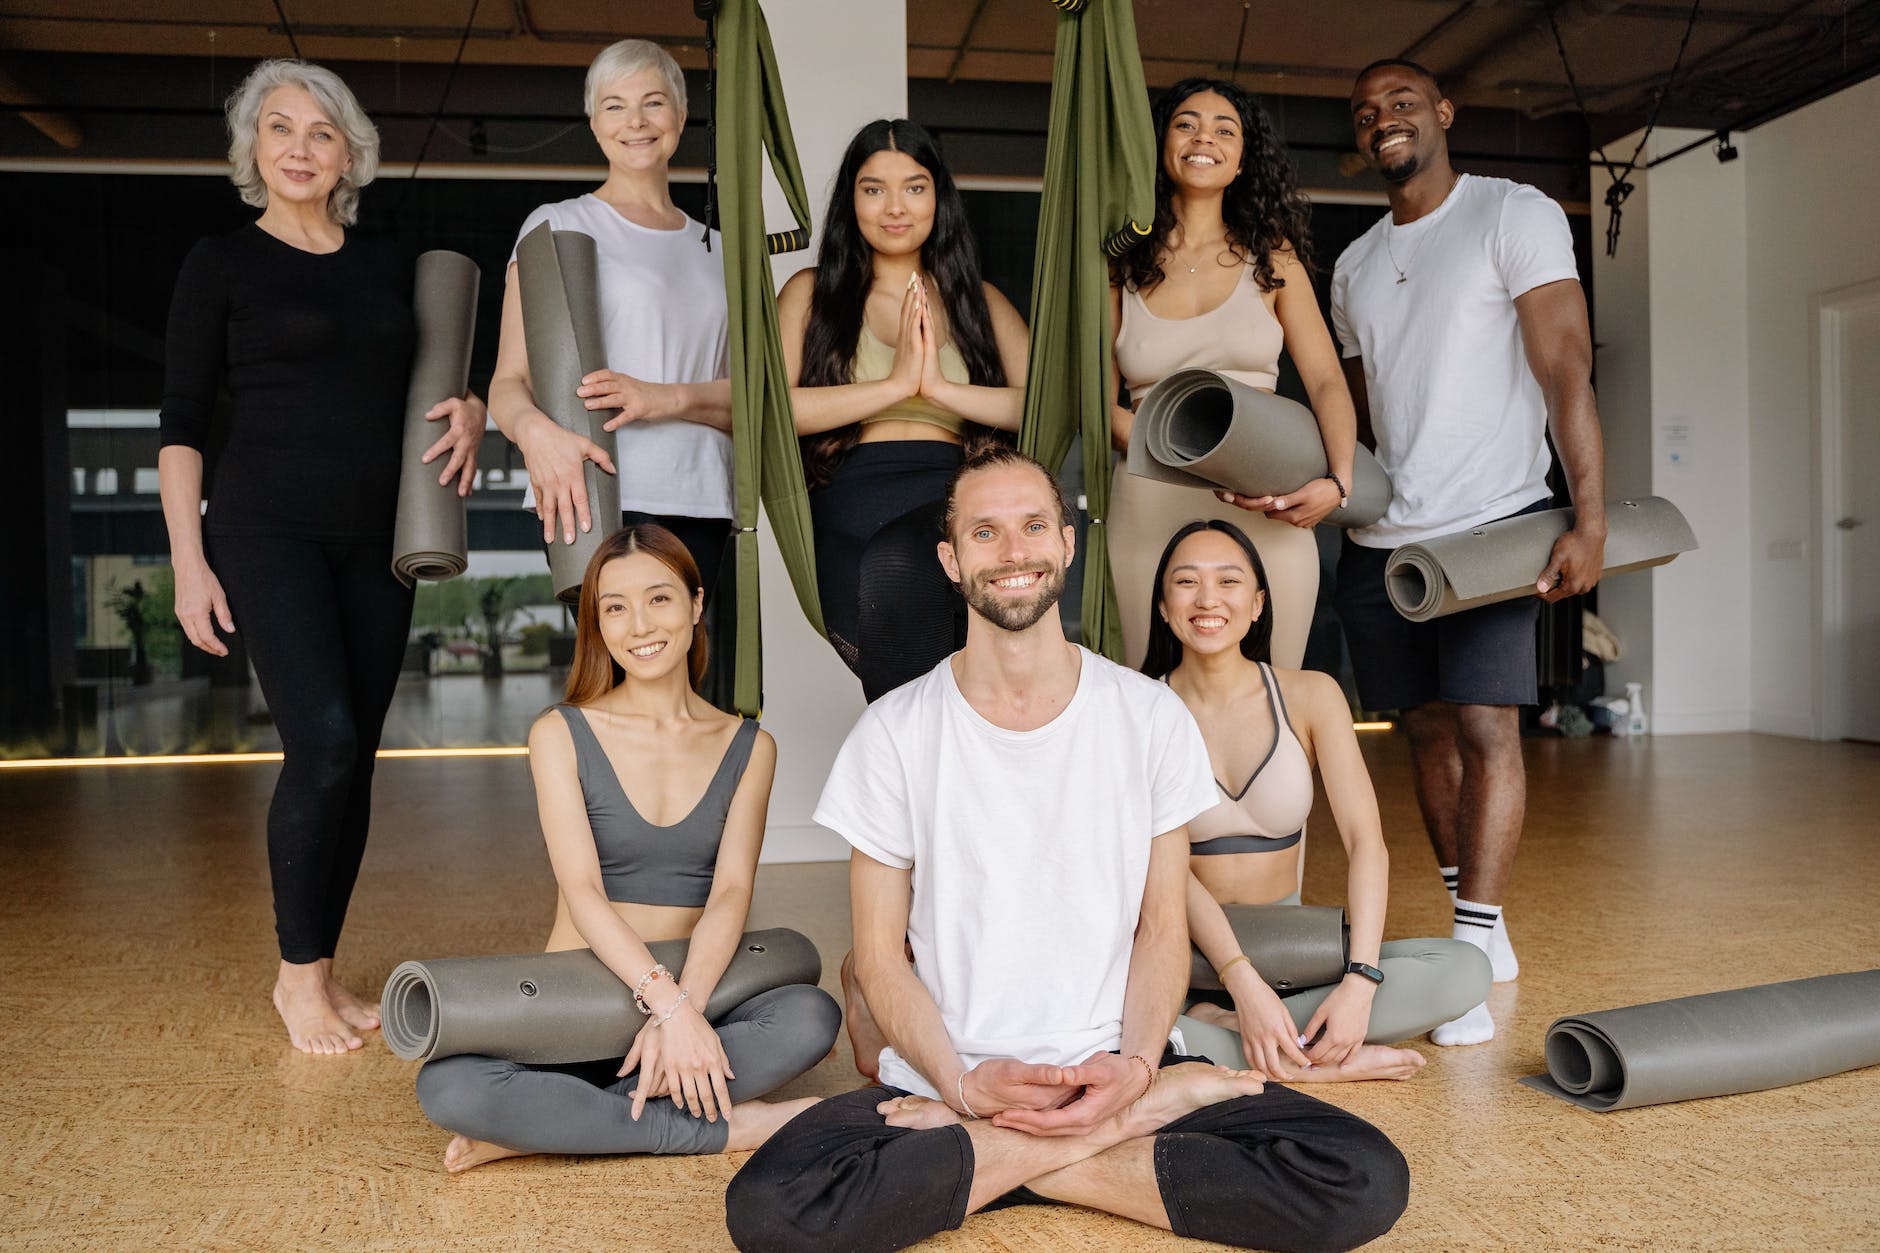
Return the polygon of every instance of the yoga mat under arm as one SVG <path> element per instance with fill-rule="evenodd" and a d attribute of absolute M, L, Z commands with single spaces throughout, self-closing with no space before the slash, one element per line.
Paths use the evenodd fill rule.
<path fill-rule="evenodd" d="M 534 1064 L 570 1063 L 624 1056 L 646 1019 L 634 1005 L 633 992 L 589 949 L 558 952 L 403 962 L 389 977 L 381 997 L 382 1034 L 393 1053 L 406 1060 L 425 1060 L 469 1053 Z M 746 933 L 702 1012 L 711 1021 L 757 994 L 794 983 L 815 984 L 821 977 L 821 957 L 807 937 L 782 928 Z M 654 958 L 675 972 L 683 971 L 688 940 L 649 943 Z"/>
<path fill-rule="evenodd" d="M 1385 572 L 1386 589 L 1394 607 L 1410 621 L 1424 621 L 1494 603 L 1536 595 L 1536 581 L 1546 567 L 1555 541 L 1572 526 L 1573 510 L 1557 509 L 1506 518 L 1450 535 L 1403 546 L 1390 553 Z M 1603 576 L 1664 564 L 1699 545 L 1688 523 L 1674 504 L 1658 496 L 1607 502 L 1608 533 L 1604 551 Z"/>
<path fill-rule="evenodd" d="M 1244 496 L 1284 495 L 1329 472 L 1321 432 L 1310 409 L 1215 371 L 1188 368 L 1161 380 L 1151 391 L 1135 417 L 1146 457 L 1138 456 L 1134 436 L 1129 461 L 1130 472 L 1167 481 L 1225 488 Z M 1355 449 L 1352 482 L 1347 485 L 1349 503 L 1327 515 L 1325 522 L 1340 527 L 1368 526 L 1384 514 L 1393 494 L 1389 478 L 1367 448 Z"/>
<path fill-rule="evenodd" d="M 1880 969 L 1782 982 L 1566 1017 L 1550 1025 L 1544 1042 L 1548 1074 L 1522 1078 L 1520 1083 L 1591 1110 L 1602 1111 L 1755 1091 L 1807 1081 L 1880 1063 Z"/>
<path fill-rule="evenodd" d="M 419 256 L 415 265 L 413 305 L 417 336 L 406 403 L 393 551 L 393 573 L 408 587 L 418 579 L 441 581 L 460 575 L 467 566 L 467 529 L 464 499 L 457 494 L 456 483 L 439 484 L 442 463 L 423 464 L 422 455 L 444 433 L 445 425 L 428 421 L 424 415 L 439 402 L 466 394 L 480 274 L 474 262 L 459 253 L 434 249 Z"/>
<path fill-rule="evenodd" d="M 517 248 L 517 264 L 531 386 L 536 405 L 558 425 L 612 451 L 616 440 L 603 426 L 614 414 L 608 410 L 588 411 L 576 390 L 585 375 L 608 367 L 601 327 L 595 241 L 584 233 L 552 230 L 545 222 L 522 239 Z M 564 543 L 559 534 L 546 545 L 551 576 L 558 600 L 576 604 L 587 563 L 606 537 L 621 527 L 621 507 L 618 479 L 587 460 L 582 465 L 593 529 L 583 534 L 577 527 L 573 544 Z"/>
<path fill-rule="evenodd" d="M 1343 979 L 1348 958 L 1348 928 L 1343 907 L 1326 906 L 1229 904 L 1222 907 L 1239 943 L 1262 980 L 1276 990 L 1323 986 Z M 1204 991 L 1224 991 L 1213 967 L 1199 949 L 1193 949 L 1189 987 Z"/>

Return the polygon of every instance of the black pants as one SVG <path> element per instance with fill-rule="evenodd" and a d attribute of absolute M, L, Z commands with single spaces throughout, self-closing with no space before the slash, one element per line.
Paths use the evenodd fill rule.
<path fill-rule="evenodd" d="M 731 713 L 734 687 L 737 590 L 735 570 L 724 569 L 734 525 L 730 519 L 653 514 L 635 510 L 623 510 L 623 525 L 653 523 L 672 531 L 685 546 L 699 568 L 705 599 L 703 623 L 707 631 L 708 665 L 700 686 L 700 693 L 719 708 Z"/>
<path fill-rule="evenodd" d="M 215 534 L 207 539 L 208 554 L 282 740 L 284 760 L 268 813 L 268 846 L 280 954 L 289 963 L 304 964 L 334 955 L 366 843 L 375 755 L 405 653 L 414 595 L 391 574 L 391 537 L 359 543 Z"/>
<path fill-rule="evenodd" d="M 1381 1131 L 1336 1107 L 1275 1084 L 1261 1094 L 1212 1105 L 1169 1124 L 1155 1135 L 1153 1172 L 1174 1233 L 1239 1246 L 1284 1251 L 1340 1251 L 1358 1247 L 1390 1229 L 1408 1203 L 1408 1171 L 1402 1155 Z M 736 1246 L 747 1253 L 868 1253 L 899 1249 L 963 1223 L 975 1166 L 970 1137 L 960 1125 L 919 1131 L 888 1126 L 874 1106 L 903 1090 L 878 1085 L 823 1101 L 789 1122 L 749 1158 L 726 1190 L 727 1227 Z M 1021 1187 L 986 1208 L 1045 1202 Z M 1194 1059 L 1168 1055 L 1163 1065 Z"/>
<path fill-rule="evenodd" d="M 863 443 L 849 450 L 831 482 L 810 494 L 815 539 L 819 598 L 831 644 L 862 681 L 869 702 L 928 671 L 965 643 L 965 603 L 937 559 L 946 490 L 963 457 L 962 447 L 938 439 Z"/>

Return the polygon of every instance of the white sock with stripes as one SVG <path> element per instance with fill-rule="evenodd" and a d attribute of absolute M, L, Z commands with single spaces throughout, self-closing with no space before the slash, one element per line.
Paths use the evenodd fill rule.
<path fill-rule="evenodd" d="M 1501 915 L 1501 907 L 1456 898 L 1452 938 L 1475 946 L 1493 959 L 1493 941 L 1495 926 Z M 1448 1046 L 1476 1044 L 1492 1039 L 1495 1031 L 1485 1000 L 1460 1017 L 1437 1027 L 1430 1033 L 1434 1044 Z"/>
<path fill-rule="evenodd" d="M 1509 982 L 1518 979 L 1519 963 L 1513 950 L 1504 918 L 1498 912 L 1494 922 L 1492 939 L 1487 951 L 1491 961 L 1493 982 Z M 1453 907 L 1457 902 L 1459 879 L 1459 867 L 1438 867 Z"/>

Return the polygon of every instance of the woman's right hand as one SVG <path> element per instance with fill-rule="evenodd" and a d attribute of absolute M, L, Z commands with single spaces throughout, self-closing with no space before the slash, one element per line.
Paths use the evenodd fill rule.
<path fill-rule="evenodd" d="M 193 562 L 179 563 L 174 567 L 174 607 L 176 616 L 190 642 L 202 651 L 218 657 L 226 657 L 230 651 L 216 633 L 217 624 L 223 632 L 234 633 L 235 627 L 222 586 L 204 559 Z"/>
<path fill-rule="evenodd" d="M 733 1077 L 721 1040 L 705 1018 L 684 1001 L 662 1025 L 649 1024 L 640 1032 L 619 1073 L 626 1075 L 637 1062 L 641 1079 L 635 1090 L 632 1117 L 637 1120 L 647 1098 L 669 1094 L 675 1105 L 688 1109 L 693 1116 L 713 1121 L 732 1107 L 726 1081 Z"/>
<path fill-rule="evenodd" d="M 903 398 L 911 398 L 920 392 L 923 375 L 926 371 L 929 339 L 923 287 L 911 283 L 904 294 L 894 361 L 888 380 L 897 384 Z"/>
<path fill-rule="evenodd" d="M 1251 970 L 1240 971 L 1231 989 L 1244 1053 L 1249 1066 L 1264 1072 L 1272 1079 L 1283 1081 L 1290 1078 L 1295 1068 L 1304 1069 L 1312 1064 L 1301 1049 L 1296 1025 L 1280 997 Z"/>
<path fill-rule="evenodd" d="M 617 472 L 607 451 L 590 439 L 564 429 L 538 410 L 518 433 L 517 444 L 522 452 L 536 499 L 536 510 L 543 523 L 543 542 L 553 542 L 558 520 L 565 543 L 574 543 L 577 525 L 584 534 L 592 529 L 593 522 L 582 463 L 591 461 L 609 474 Z"/>

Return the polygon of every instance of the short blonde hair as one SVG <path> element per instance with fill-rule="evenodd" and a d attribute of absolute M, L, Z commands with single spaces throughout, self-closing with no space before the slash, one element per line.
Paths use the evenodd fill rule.
<path fill-rule="evenodd" d="M 608 46 L 593 59 L 587 72 L 584 88 L 584 108 L 588 117 L 594 117 L 599 101 L 599 94 L 606 86 L 649 68 L 657 70 L 665 80 L 668 92 L 681 113 L 687 113 L 686 85 L 682 70 L 674 59 L 656 44 L 641 39 L 625 39 Z"/>
<path fill-rule="evenodd" d="M 269 195 L 254 157 L 261 109 L 269 94 L 281 86 L 294 85 L 306 90 L 340 131 L 351 163 L 328 198 L 328 214 L 336 222 L 347 227 L 356 223 L 360 190 L 377 176 L 380 151 L 379 133 L 350 90 L 335 72 L 313 63 L 276 57 L 260 62 L 229 98 L 225 107 L 230 143 L 228 154 L 232 169 L 230 177 L 245 203 L 265 210 Z"/>

